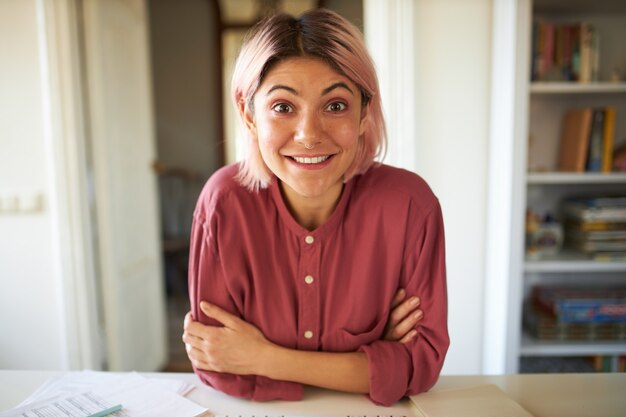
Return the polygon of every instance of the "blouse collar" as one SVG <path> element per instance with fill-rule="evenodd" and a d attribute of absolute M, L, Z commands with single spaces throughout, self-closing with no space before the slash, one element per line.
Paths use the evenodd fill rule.
<path fill-rule="evenodd" d="M 281 218 L 290 230 L 298 236 L 302 236 L 309 235 L 322 238 L 334 230 L 343 218 L 354 184 L 355 178 L 350 179 L 344 186 L 338 203 L 330 217 L 321 225 L 317 228 L 311 231 L 300 225 L 291 214 L 284 201 L 280 188 L 279 180 L 274 174 L 270 187 L 271 193 Z"/>

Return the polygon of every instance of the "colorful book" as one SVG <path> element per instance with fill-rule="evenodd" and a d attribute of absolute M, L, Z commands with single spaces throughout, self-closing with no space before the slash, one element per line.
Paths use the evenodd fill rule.
<path fill-rule="evenodd" d="M 561 323 L 593 323 L 626 322 L 626 287 L 581 287 L 537 286 L 533 288 L 532 297 L 533 304 L 542 311 L 553 316 Z"/>

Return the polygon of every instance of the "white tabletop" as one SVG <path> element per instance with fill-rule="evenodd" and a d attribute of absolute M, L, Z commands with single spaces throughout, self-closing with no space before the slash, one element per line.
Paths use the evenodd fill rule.
<path fill-rule="evenodd" d="M 485 376 L 442 376 L 432 391 L 459 388 L 466 388 L 494 383 L 536 417 L 626 417 L 626 374 L 617 374 L 564 374 Z M 142 373 L 146 377 L 174 378 L 193 383 L 197 388 L 189 394 L 188 398 L 206 407 L 216 414 L 240 414 L 318 416 L 362 415 L 377 416 L 416 416 L 417 411 L 409 400 L 405 399 L 390 407 L 380 407 L 373 404 L 363 395 L 348 394 L 313 388 L 306 388 L 303 401 L 297 402 L 275 401 L 267 402 L 253 402 L 230 397 L 203 385 L 194 374 L 172 373 Z M 49 371 L 18 371 L 0 370 L 0 411 L 12 408 L 27 397 L 49 378 L 62 373 Z"/>

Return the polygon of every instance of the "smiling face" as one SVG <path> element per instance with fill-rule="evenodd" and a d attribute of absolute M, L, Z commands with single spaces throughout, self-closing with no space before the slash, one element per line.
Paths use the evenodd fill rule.
<path fill-rule="evenodd" d="M 367 115 L 366 108 L 362 108 L 360 91 L 355 84 L 319 59 L 298 57 L 287 59 L 276 64 L 266 75 L 254 97 L 253 111 L 241 107 L 247 127 L 257 141 L 262 158 L 266 165 L 282 182 L 284 195 L 295 210 L 302 205 L 334 206 L 341 194 L 344 174 L 354 161 L 360 135 L 364 132 L 365 122 Z"/>

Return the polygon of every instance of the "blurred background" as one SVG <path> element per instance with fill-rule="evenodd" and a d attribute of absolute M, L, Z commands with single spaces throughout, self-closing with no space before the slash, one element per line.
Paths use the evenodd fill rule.
<path fill-rule="evenodd" d="M 245 152 L 229 97 L 230 73 L 245 32 L 265 14 L 281 10 L 297 15 L 312 7 L 334 9 L 361 29 L 377 67 L 389 133 L 389 148 L 385 162 L 417 172 L 427 180 L 441 201 L 445 221 L 451 346 L 442 372 L 449 374 L 623 371 L 626 352 L 626 215 L 626 162 L 626 95 L 626 5 L 623 1 L 497 0 L 0 0 L 0 369 L 191 371 L 181 340 L 183 315 L 187 312 L 187 254 L 192 212 L 202 185 L 218 167 L 241 159 Z M 573 110 L 588 114 L 572 128 L 587 144 L 572 145 L 563 132 Z M 562 166 L 560 160 L 577 145 L 584 165 Z M 592 137 L 601 137 L 599 167 L 590 166 Z M 605 204 L 604 217 L 589 219 L 590 207 Z M 573 299 L 585 303 L 571 307 Z"/>

